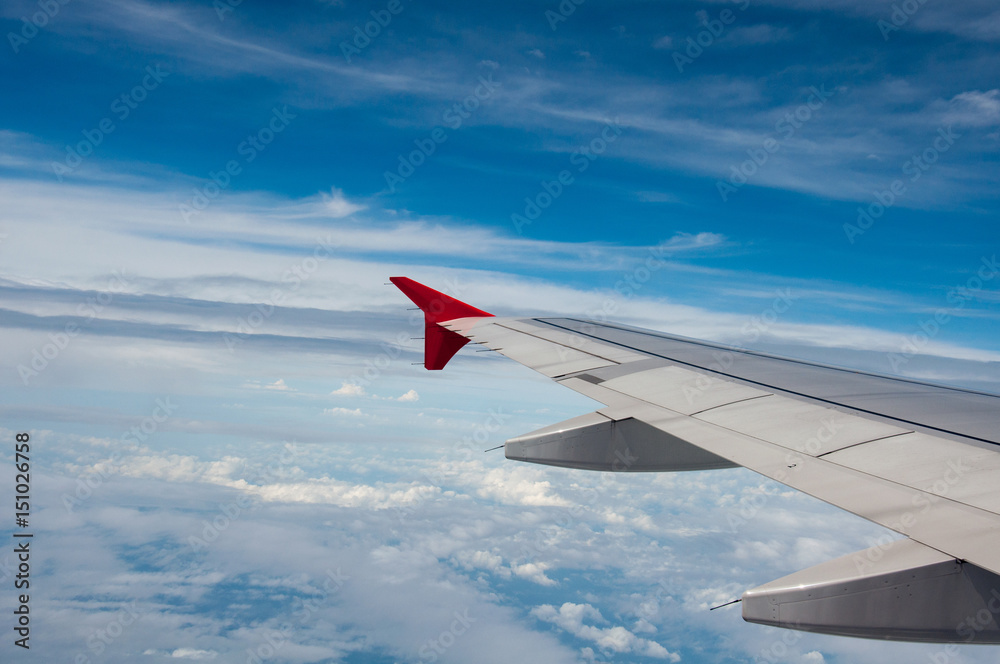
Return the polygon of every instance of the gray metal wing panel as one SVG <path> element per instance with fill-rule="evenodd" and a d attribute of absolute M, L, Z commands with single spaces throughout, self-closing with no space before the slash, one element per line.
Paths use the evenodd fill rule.
<path fill-rule="evenodd" d="M 813 456 L 819 456 L 870 441 L 909 433 L 907 429 L 857 416 L 829 407 L 776 395 L 763 399 L 734 403 L 697 414 L 696 418 Z"/>
<path fill-rule="evenodd" d="M 441 325 L 466 337 L 490 350 L 494 350 L 551 378 L 614 365 L 614 361 L 555 342 L 530 335 L 503 325 L 511 319 L 493 318 L 467 318 L 449 321 Z"/>
<path fill-rule="evenodd" d="M 602 386 L 669 409 L 673 411 L 688 415 L 736 402 L 768 396 L 768 392 L 732 381 L 727 381 L 675 366 L 665 366 L 632 373 L 603 382 Z"/>
<path fill-rule="evenodd" d="M 593 355 L 617 363 L 629 363 L 645 359 L 645 354 L 628 350 L 622 347 L 583 336 L 577 333 L 559 329 L 532 319 L 519 319 L 511 320 L 505 319 L 497 325 L 506 328 L 523 332 L 527 334 Z"/>
<path fill-rule="evenodd" d="M 867 443 L 833 452 L 823 457 L 828 461 L 875 475 L 940 496 L 1000 514 L 1000 454 L 992 450 L 918 433 L 910 433 Z"/>
<path fill-rule="evenodd" d="M 928 384 L 896 377 L 884 376 L 769 355 L 637 329 L 573 319 L 538 319 L 548 324 L 656 357 L 673 363 L 707 371 L 717 376 L 744 381 L 763 390 L 784 392 L 788 395 L 852 409 L 858 412 L 893 420 L 900 426 L 916 426 L 927 430 L 956 435 L 993 444 L 1000 444 L 1000 396 L 962 389 Z"/>
<path fill-rule="evenodd" d="M 646 403 L 629 405 L 597 411 L 613 419 L 633 417 L 730 461 L 903 534 L 956 558 L 966 560 L 995 573 L 1000 573 L 1000 515 L 947 496 L 940 496 L 927 489 L 916 488 L 873 473 L 884 469 L 854 468 L 828 460 L 833 454 L 821 457 L 790 453 L 788 448 Z M 877 443 L 864 443 L 860 448 Z"/>

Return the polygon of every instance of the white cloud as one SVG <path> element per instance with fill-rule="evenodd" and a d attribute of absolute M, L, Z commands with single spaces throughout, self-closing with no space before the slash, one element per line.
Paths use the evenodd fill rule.
<path fill-rule="evenodd" d="M 420 645 L 450 628 L 458 614 L 472 620 L 473 636 L 456 640 L 448 654 L 457 660 L 499 664 L 511 659 L 572 664 L 573 652 L 548 634 L 535 632 L 514 609 L 500 604 L 498 596 L 431 555 L 422 543 L 426 533 L 440 539 L 456 521 L 472 527 L 478 517 L 462 510 L 441 511 L 426 518 L 415 512 L 402 521 L 395 512 L 356 512 L 350 506 L 260 506 L 222 520 L 221 507 L 235 502 L 231 490 L 206 485 L 192 489 L 148 479 L 109 482 L 71 516 L 56 507 L 58 547 L 48 562 L 53 576 L 43 595 L 71 628 L 53 634 L 46 646 L 56 652 L 77 653 L 86 637 L 118 617 L 119 597 L 134 598 L 142 618 L 129 624 L 106 652 L 107 662 L 126 662 L 131 651 L 179 659 L 245 659 L 247 650 L 256 651 L 283 623 L 292 626 L 291 638 L 281 641 L 280 658 L 289 661 L 340 661 L 348 654 L 390 650 L 416 662 Z M 201 552 L 192 554 L 188 538 L 201 535 L 213 521 L 221 528 Z M 332 571 L 342 582 L 331 597 L 324 581 Z M 222 607 L 213 599 L 192 618 L 191 605 L 204 605 L 206 596 L 228 598 Z M 156 496 L 156 510 L 112 507 L 115 503 L 147 505 Z M 397 545 L 383 544 L 390 529 L 397 533 Z M 60 484 L 71 487 L 74 478 L 58 478 Z M 95 583 L 101 584 L 101 596 L 91 595 Z M 52 479 L 39 475 L 34 481 L 45 484 Z M 137 554 L 143 562 L 137 567 L 130 562 Z"/>
<path fill-rule="evenodd" d="M 1000 88 L 986 91 L 973 90 L 961 93 L 952 98 L 950 102 L 950 107 L 945 114 L 945 122 L 976 127 L 989 126 L 1000 124 Z"/>
<path fill-rule="evenodd" d="M 671 652 L 656 642 L 639 637 L 622 626 L 600 627 L 585 624 L 586 622 L 607 623 L 598 609 L 588 604 L 578 604 L 566 602 L 557 610 L 553 605 L 543 605 L 532 609 L 531 614 L 541 620 L 553 623 L 576 637 L 594 642 L 602 650 L 623 653 L 635 652 L 644 655 L 674 662 L 680 661 L 680 655 Z"/>
<path fill-rule="evenodd" d="M 365 209 L 364 205 L 355 204 L 348 201 L 341 190 L 334 188 L 329 195 L 323 193 L 322 200 L 323 205 L 321 209 L 329 216 L 335 218 L 343 218 Z"/>
<path fill-rule="evenodd" d="M 673 44 L 673 38 L 669 35 L 665 35 L 656 40 L 653 45 L 653 49 L 667 49 L 671 48 Z"/>
<path fill-rule="evenodd" d="M 214 659 L 218 654 L 217 652 L 208 650 L 202 650 L 190 648 L 181 648 L 173 650 L 170 654 L 171 658 L 182 658 L 199 660 L 208 659 Z"/>
<path fill-rule="evenodd" d="M 279 379 L 274 382 L 270 384 L 263 386 L 267 389 L 281 391 L 294 391 L 287 385 L 283 379 Z"/>
<path fill-rule="evenodd" d="M 116 470 L 121 476 L 137 478 L 152 478 L 175 482 L 201 482 L 234 487 L 240 485 L 233 476 L 245 468 L 245 459 L 228 455 L 216 461 L 201 461 L 195 457 L 175 454 L 138 454 L 123 458 L 117 465 L 100 463 L 88 468 L 83 469 L 81 474 L 102 476 L 107 472 Z"/>
<path fill-rule="evenodd" d="M 183 224 L 160 196 L 99 187 L 53 186 L 31 181 L 18 183 L 18 194 L 0 212 L 0 221 L 15 229 L 28 224 L 38 232 L 11 232 L 3 244 L 9 273 L 37 275 L 24 283 L 31 286 L 63 284 L 72 289 L 106 290 L 109 264 L 129 275 L 123 292 L 138 297 L 125 306 L 116 301 L 101 312 L 101 319 L 207 331 L 239 332 L 231 317 L 216 316 L 193 306 L 186 318 L 160 311 L 142 298 L 143 294 L 225 303 L 267 303 L 287 272 L 298 264 L 283 256 L 218 247 L 239 236 L 306 249 L 315 246 L 314 227 L 274 223 L 308 204 L 298 201 L 259 201 L 252 207 L 218 204 L 205 211 L 207 225 L 191 228 Z M 747 317 L 657 298 L 654 283 L 626 300 L 608 291 L 591 291 L 528 279 L 506 272 L 483 273 L 420 268 L 416 274 L 433 283 L 457 282 L 466 298 L 490 311 L 559 314 L 601 311 L 610 296 L 617 306 L 615 320 L 693 337 L 740 343 Z M 648 255 L 648 249 L 522 240 L 482 229 L 395 222 L 394 226 L 349 225 L 338 230 L 339 253 L 377 251 L 390 245 L 418 256 L 447 247 L 474 247 L 500 261 L 506 256 L 525 264 L 573 265 L 575 269 L 631 270 Z M 382 285 L 386 275 L 398 269 L 374 258 L 336 258 L 316 271 L 295 290 L 285 292 L 282 306 L 331 311 L 368 311 L 400 305 L 400 295 Z M 668 259 L 657 282 L 676 276 L 727 293 L 735 282 L 772 298 L 775 287 L 790 287 L 804 300 L 836 304 L 849 313 L 852 307 L 913 309 L 917 305 L 896 294 L 794 280 L 689 266 Z M 894 352 L 900 349 L 901 335 L 858 325 L 804 324 L 781 320 L 766 331 L 766 341 Z M 103 345 L 110 361 L 150 362 L 217 371 L 219 353 L 195 353 L 190 343 L 180 353 L 163 345 L 125 344 L 95 337 L 78 343 Z M 677 234 L 659 243 L 659 249 L 672 258 L 692 252 L 723 250 L 731 243 L 715 233 Z M 286 312 L 268 317 L 256 331 L 329 339 L 329 329 L 311 322 L 305 325 L 289 318 Z M 933 339 L 921 352 L 957 359 L 996 360 L 1000 355 Z M 31 311 L 43 306 L 45 315 L 73 315 L 77 303 L 62 304 L 37 297 Z M 135 219 L 142 219 L 145 232 L 166 239 L 177 233 L 178 242 L 135 235 Z M 100 238 L 87 253 L 70 250 L 90 237 Z M 340 333 L 361 340 L 371 338 L 371 330 L 345 330 Z M 211 271 L 193 278 L 187 265 L 212 266 Z M 200 247 L 180 240 L 190 235 L 212 241 Z M 295 391 L 281 380 L 270 384 L 269 389 Z M 263 389 L 265 385 L 251 379 L 246 387 Z M 66 251 L 47 240 L 60 237 Z M 247 317 L 260 313 L 256 308 L 242 314 Z"/>
<path fill-rule="evenodd" d="M 251 389 L 262 389 L 287 392 L 292 392 L 296 391 L 285 383 L 284 379 L 278 379 L 271 383 L 262 383 L 261 381 L 253 380 L 244 383 L 243 387 Z"/>
<path fill-rule="evenodd" d="M 738 608 L 709 614 L 703 609 L 738 596 L 750 582 L 763 582 L 789 573 L 788 557 L 743 559 L 731 548 L 717 546 L 721 528 L 727 541 L 746 541 L 752 529 L 730 534 L 726 517 L 740 496 L 761 492 L 762 480 L 748 471 L 614 476 L 538 467 L 525 479 L 549 482 L 578 511 L 493 502 L 477 496 L 478 481 L 493 469 L 517 466 L 500 458 L 444 463 L 404 445 L 385 455 L 368 446 L 303 445 L 291 464 L 252 485 L 242 478 L 275 458 L 275 447 L 248 442 L 240 446 L 249 456 L 205 460 L 149 450 L 121 460 L 122 473 L 97 473 L 95 466 L 73 467 L 66 477 L 37 479 L 51 502 L 77 486 L 77 477 L 106 477 L 90 498 L 69 514 L 59 504 L 48 510 L 53 523 L 53 601 L 83 632 L 65 647 L 75 653 L 86 634 L 106 626 L 113 616 L 95 609 L 105 597 L 134 596 L 149 612 L 135 627 L 136 651 L 169 656 L 180 638 L 191 651 L 219 652 L 218 661 L 263 643 L 261 631 L 279 624 L 253 612 L 261 599 L 288 607 L 279 620 L 295 619 L 296 597 L 313 597 L 327 569 L 339 566 L 350 581 L 341 598 L 318 608 L 282 652 L 291 661 L 342 659 L 360 643 L 395 649 L 416 661 L 419 646 L 444 631 L 467 606 L 476 638 L 458 639 L 448 655 L 458 661 L 575 661 L 571 647 L 559 645 L 548 626 L 525 625 L 521 607 L 494 584 L 513 577 L 530 581 L 541 597 L 534 617 L 585 641 L 602 661 L 628 653 L 676 662 L 671 643 L 718 643 L 719 652 L 739 661 L 767 649 L 777 636 L 739 619 Z M 784 540 L 789 553 L 802 549 L 804 558 L 839 555 L 864 547 L 877 528 L 815 500 L 777 490 L 754 519 L 752 531 L 761 541 Z M 857 651 L 854 640 L 795 633 L 799 649 L 813 662 L 820 647 L 833 659 L 872 664 L 892 657 L 885 649 Z M 202 533 L 241 492 L 254 498 L 253 506 L 228 523 L 205 551 L 192 558 L 188 538 Z M 108 454 L 109 441 L 53 435 L 51 440 L 39 433 L 51 462 L 61 455 Z M 218 584 L 233 601 L 217 615 L 200 615 L 198 626 L 161 597 L 173 597 L 186 607 L 215 592 Z M 607 526 L 604 511 L 619 514 L 647 512 L 659 530 L 653 538 L 625 522 Z M 382 481 L 349 482 L 330 476 L 335 469 L 363 467 Z M 97 582 L 106 593 L 96 600 L 79 599 Z M 310 643 L 329 652 L 298 652 L 294 643 Z M 598 571 L 582 586 L 570 571 Z M 524 563 L 523 545 L 534 546 L 535 558 Z M 139 570 L 128 562 L 137 551 L 144 558 Z M 704 526 L 686 534 L 677 532 L 685 523 Z M 252 620 L 256 628 L 232 629 L 233 624 Z M 156 510 L 126 506 L 145 505 L 155 495 Z M 533 644 L 521 655 L 513 641 Z M 712 550 L 712 566 L 706 566 L 705 550 Z M 832 542 L 827 554 L 815 542 Z M 567 602 L 570 592 L 582 599 Z"/>
<path fill-rule="evenodd" d="M 366 417 L 366 415 L 360 408 L 350 409 L 342 407 L 335 407 L 322 410 L 324 414 L 335 416 L 360 417 Z"/>
<path fill-rule="evenodd" d="M 426 485 L 402 487 L 361 485 L 324 478 L 302 483 L 277 483 L 248 489 L 252 494 L 266 501 L 273 502 L 327 504 L 347 507 L 380 510 L 419 504 L 440 494 L 440 488 Z"/>
<path fill-rule="evenodd" d="M 397 401 L 404 402 L 415 402 L 419 400 L 419 395 L 415 390 L 411 389 L 396 399 Z"/>
<path fill-rule="evenodd" d="M 512 565 L 511 570 L 516 576 L 520 577 L 542 586 L 553 586 L 557 585 L 555 581 L 548 577 L 545 572 L 550 566 L 544 563 L 525 563 L 518 565 Z"/>
<path fill-rule="evenodd" d="M 457 562 L 464 567 L 470 569 L 485 569 L 503 578 L 509 578 L 511 575 L 511 569 L 503 565 L 503 558 L 501 555 L 481 550 L 471 551 L 464 550 L 457 553 L 455 557 Z"/>
<path fill-rule="evenodd" d="M 293 503 L 326 504 L 378 510 L 422 503 L 442 494 L 440 487 L 412 482 L 397 483 L 361 484 L 323 476 L 299 482 L 290 479 L 303 475 L 303 471 L 296 464 L 303 452 L 291 450 L 286 463 L 283 454 L 276 465 L 272 460 L 264 469 L 258 469 L 246 458 L 229 456 L 213 461 L 204 461 L 192 456 L 168 454 L 140 453 L 120 458 L 116 464 L 102 461 L 88 465 L 72 467 L 82 477 L 106 477 L 114 475 L 138 479 L 154 479 L 180 483 L 199 483 L 237 489 L 263 501 Z"/>
<path fill-rule="evenodd" d="M 565 499 L 552 493 L 552 484 L 547 480 L 536 480 L 540 474 L 537 470 L 516 466 L 492 469 L 479 480 L 478 496 L 508 504 L 542 506 L 568 507 L 572 504 Z"/>
<path fill-rule="evenodd" d="M 367 391 L 362 385 L 344 380 L 340 388 L 331 392 L 331 396 L 354 397 L 369 397 L 376 400 L 391 401 L 410 403 L 419 401 L 420 397 L 418 392 L 414 389 L 409 390 L 397 397 L 382 397 L 374 394 L 369 395 Z M 324 411 L 325 413 L 333 415 L 341 414 L 344 415 L 350 414 L 359 416 L 363 414 L 360 409 L 331 408 Z"/>
<path fill-rule="evenodd" d="M 331 393 L 332 395 L 357 397 L 366 396 L 366 391 L 364 387 L 358 384 L 347 382 L 343 382 L 341 387 Z"/>

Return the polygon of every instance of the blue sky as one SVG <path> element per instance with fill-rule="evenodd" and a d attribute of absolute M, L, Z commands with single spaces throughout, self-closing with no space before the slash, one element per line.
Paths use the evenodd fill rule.
<path fill-rule="evenodd" d="M 281 646 L 264 660 L 306 662 L 546 661 L 552 662 L 922 661 L 940 649 L 780 632 L 742 623 L 736 610 L 706 612 L 746 589 L 870 544 L 884 531 L 744 471 L 617 477 L 520 465 L 480 451 L 513 436 L 592 410 L 596 405 L 505 359 L 465 351 L 441 374 L 418 367 L 420 324 L 387 277 L 407 275 L 497 314 L 588 316 L 888 373 L 1000 391 L 997 147 L 1000 143 L 1000 14 L 990 1 L 907 3 L 838 1 L 441 3 L 96 2 L 4 3 L 0 145 L 0 284 L 3 436 L 32 431 L 39 554 L 34 639 L 50 660 L 243 662 L 270 638 Z M 242 502 L 249 504 L 204 548 L 191 539 Z M 128 614 L 125 605 L 142 614 L 100 649 L 93 636 Z M 962 649 L 949 662 L 992 661 L 987 649 Z"/>

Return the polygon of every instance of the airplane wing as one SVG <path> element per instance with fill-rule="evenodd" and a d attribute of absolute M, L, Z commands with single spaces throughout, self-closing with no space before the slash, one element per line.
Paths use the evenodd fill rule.
<path fill-rule="evenodd" d="M 504 445 L 507 459 L 582 469 L 625 472 L 703 470 L 742 466 L 886 527 L 907 537 L 818 565 L 745 592 L 741 601 L 745 621 L 823 633 L 904 641 L 1000 643 L 1000 396 L 796 360 L 617 324 L 571 318 L 498 318 L 402 276 L 390 279 L 425 313 L 427 369 L 441 369 L 465 343 L 474 342 L 508 357 L 606 406 L 597 411 L 508 440 Z"/>

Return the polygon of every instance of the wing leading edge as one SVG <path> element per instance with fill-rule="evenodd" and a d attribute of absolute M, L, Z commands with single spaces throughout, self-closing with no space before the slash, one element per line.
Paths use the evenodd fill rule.
<path fill-rule="evenodd" d="M 593 413 L 511 439 L 504 446 L 508 459 L 576 468 L 622 472 L 701 470 L 743 466 L 903 534 L 908 538 L 852 554 L 747 591 L 743 597 L 743 616 L 747 621 L 824 633 L 906 641 L 1000 643 L 1000 423 L 1000 396 L 803 362 L 630 327 L 576 319 L 497 318 L 406 278 L 391 279 L 426 313 L 425 367 L 438 370 L 469 340 L 501 353 L 606 406 Z M 449 342 L 447 358 L 440 352 L 439 338 L 462 340 Z"/>

